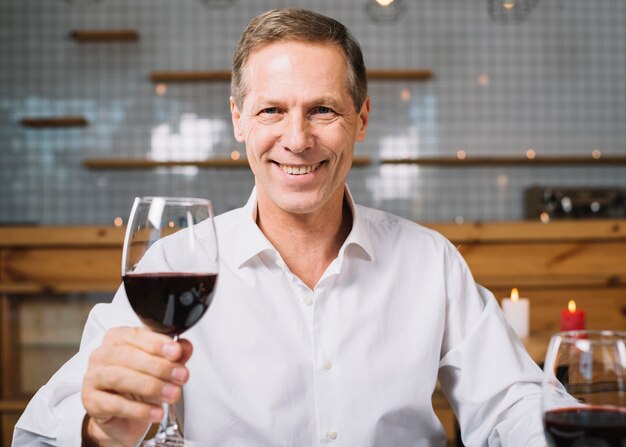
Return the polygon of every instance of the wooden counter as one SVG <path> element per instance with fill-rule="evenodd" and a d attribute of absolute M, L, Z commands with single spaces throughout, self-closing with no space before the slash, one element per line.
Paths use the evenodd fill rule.
<path fill-rule="evenodd" d="M 592 329 L 626 329 L 626 220 L 555 221 L 548 224 L 536 222 L 509 222 L 454 224 L 436 223 L 427 225 L 449 238 L 460 250 L 473 272 L 477 281 L 492 290 L 498 299 L 509 295 L 512 287 L 517 287 L 523 296 L 530 299 L 531 336 L 526 346 L 536 362 L 542 361 L 549 335 L 559 330 L 559 314 L 570 298 L 587 311 L 587 326 Z M 121 250 L 124 229 L 111 227 L 0 227 L 0 415 L 2 423 L 2 445 L 8 446 L 13 425 L 31 393 L 24 383 L 41 384 L 42 379 L 29 377 L 38 369 L 25 361 L 24 346 L 30 346 L 39 357 L 54 349 L 60 361 L 77 349 L 81 329 L 90 303 L 75 301 L 74 295 L 99 293 L 107 299 L 119 287 Z M 450 435 L 454 430 L 454 416 L 439 392 L 432 398 L 437 412 Z M 28 332 L 29 327 L 37 328 L 44 317 L 61 327 Z M 29 317 L 26 322 L 23 310 L 26 305 L 38 318 Z M 52 317 L 44 315 L 52 311 L 56 312 Z"/>

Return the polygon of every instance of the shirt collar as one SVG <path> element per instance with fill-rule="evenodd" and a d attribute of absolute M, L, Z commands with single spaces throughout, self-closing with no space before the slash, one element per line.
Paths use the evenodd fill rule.
<path fill-rule="evenodd" d="M 346 192 L 345 197 L 351 211 L 353 218 L 352 228 L 346 240 L 340 250 L 339 256 L 341 257 L 349 246 L 356 246 L 361 248 L 370 260 L 374 260 L 374 253 L 370 236 L 370 231 L 368 227 L 368 221 L 364 219 L 354 201 L 351 192 L 346 184 L 345 189 Z"/>
<path fill-rule="evenodd" d="M 239 268 L 243 266 L 246 262 L 265 251 L 271 251 L 276 252 L 276 250 L 263 234 L 256 224 L 257 208 L 256 187 L 255 185 L 247 202 L 242 209 L 242 214 L 239 226 L 238 236 L 235 247 L 235 265 Z M 349 246 L 357 246 L 361 248 L 370 260 L 373 260 L 374 256 L 368 229 L 367 221 L 362 218 L 354 201 L 351 193 L 346 185 L 346 199 L 353 217 L 353 222 L 351 231 L 341 248 L 338 257 L 342 258 L 346 250 Z"/>
<path fill-rule="evenodd" d="M 275 249 L 258 227 L 256 223 L 257 210 L 256 189 L 255 185 L 247 202 L 242 209 L 242 213 L 239 226 L 235 248 L 235 265 L 239 268 L 248 261 L 264 251 L 275 251 Z"/>

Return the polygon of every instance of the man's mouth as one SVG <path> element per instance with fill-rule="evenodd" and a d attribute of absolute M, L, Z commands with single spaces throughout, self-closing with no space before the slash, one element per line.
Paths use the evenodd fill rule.
<path fill-rule="evenodd" d="M 283 172 L 293 175 L 302 175 L 310 173 L 315 171 L 322 163 L 316 163 L 316 164 L 305 166 L 292 166 L 280 164 L 279 165 Z"/>

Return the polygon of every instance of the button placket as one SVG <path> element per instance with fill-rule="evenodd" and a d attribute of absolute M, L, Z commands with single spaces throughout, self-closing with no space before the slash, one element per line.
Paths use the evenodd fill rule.
<path fill-rule="evenodd" d="M 328 355 L 335 352 L 332 342 L 327 347 L 328 341 L 333 339 L 332 334 L 327 332 L 326 324 L 327 320 L 323 318 L 327 306 L 325 289 L 325 285 L 318 285 L 311 296 L 314 301 L 313 312 L 313 338 L 312 342 L 313 348 L 313 375 L 315 383 L 315 393 L 317 425 L 320 429 L 320 445 L 330 444 L 338 438 L 338 431 L 336 409 L 336 386 L 333 368 L 336 366 Z"/>

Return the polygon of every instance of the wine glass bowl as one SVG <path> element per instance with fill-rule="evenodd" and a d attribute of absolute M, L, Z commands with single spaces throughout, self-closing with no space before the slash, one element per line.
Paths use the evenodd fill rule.
<path fill-rule="evenodd" d="M 626 447 L 626 333 L 614 331 L 570 331 L 555 334 L 551 338 L 544 365 L 544 376 L 542 388 L 542 400 L 544 428 L 548 444 L 553 447 Z"/>
<path fill-rule="evenodd" d="M 129 303 L 143 324 L 154 331 L 171 336 L 176 340 L 180 334 L 198 322 L 211 303 L 218 275 L 218 249 L 211 202 L 205 199 L 170 197 L 141 197 L 134 200 L 125 236 L 122 259 L 122 279 Z M 151 447 L 168 446 L 184 446 L 185 442 L 176 424 L 173 406 L 164 404 L 165 416 L 155 437 L 142 445 Z"/>

